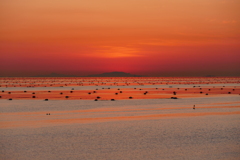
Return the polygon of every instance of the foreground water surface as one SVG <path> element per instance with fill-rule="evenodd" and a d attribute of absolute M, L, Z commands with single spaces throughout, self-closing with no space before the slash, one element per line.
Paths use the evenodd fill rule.
<path fill-rule="evenodd" d="M 19 159 L 28 160 L 36 159 L 41 160 L 65 159 L 100 160 L 129 160 L 136 159 L 143 160 L 150 159 L 154 160 L 159 159 L 170 160 L 174 159 L 179 160 L 183 159 L 210 160 L 208 159 L 237 160 L 240 158 L 240 106 L 239 83 L 232 83 L 223 84 L 218 81 L 213 84 L 201 84 L 203 92 L 211 88 L 209 95 L 204 95 L 199 93 L 200 87 L 186 84 L 172 84 L 171 88 L 169 85 L 159 83 L 157 87 L 162 92 L 152 93 L 156 86 L 152 84 L 141 86 L 142 90 L 137 92 L 131 92 L 131 94 L 139 95 L 137 99 L 131 99 L 117 98 L 113 101 L 108 98 L 95 101 L 93 99 L 87 100 L 55 98 L 44 101 L 43 97 L 38 99 L 27 98 L 19 96 L 24 90 L 29 91 L 39 91 L 38 95 L 52 96 L 52 92 L 48 93 L 47 90 L 68 91 L 73 87 L 31 87 L 21 86 L 15 87 L 3 86 L 0 88 L 6 92 L 1 92 L 0 107 L 0 159 L 7 160 L 15 160 Z M 102 97 L 117 96 L 113 94 L 120 86 L 111 86 L 114 87 L 108 90 L 99 88 L 98 92 Z M 87 90 L 92 90 L 97 86 L 75 86 L 74 91 Z M 172 94 L 172 90 L 179 90 L 178 99 L 171 99 Z M 127 92 L 130 87 L 133 91 L 135 86 L 124 86 L 119 89 Z M 231 94 L 222 92 L 223 85 L 227 88 L 231 90 Z M 142 93 L 145 89 L 149 91 L 148 95 L 141 99 Z M 14 96 L 17 99 L 9 100 L 9 96 Z M 163 92 L 163 88 L 170 91 Z M 184 92 L 187 87 L 189 93 Z M 9 81 L 3 80 L 10 85 Z M 154 98 L 155 94 L 159 98 Z M 191 88 L 195 88 L 190 92 Z M 42 90 L 46 92 L 39 92 Z"/>

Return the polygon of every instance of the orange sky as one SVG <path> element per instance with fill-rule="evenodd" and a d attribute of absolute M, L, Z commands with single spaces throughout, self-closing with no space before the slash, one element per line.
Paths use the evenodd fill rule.
<path fill-rule="evenodd" d="M 207 75 L 226 76 L 240 76 L 240 0 L 120 0 L 89 0 L 85 1 L 73 0 L 2 0 L 0 3 L 0 57 L 1 61 L 0 66 L 0 76 L 26 76 L 48 74 L 52 72 L 66 74 L 74 74 L 79 76 L 114 71 L 121 71 L 136 74 L 154 76 L 203 76 Z"/>

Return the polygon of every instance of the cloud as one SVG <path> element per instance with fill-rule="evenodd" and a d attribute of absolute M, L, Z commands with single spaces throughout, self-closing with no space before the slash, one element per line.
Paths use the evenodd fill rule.
<path fill-rule="evenodd" d="M 132 57 L 140 57 L 144 55 L 139 54 L 139 50 L 137 48 L 127 47 L 111 46 L 104 46 L 100 47 L 97 51 L 96 49 L 95 53 L 88 55 L 92 57 L 98 57 L 111 58 L 115 58 Z"/>

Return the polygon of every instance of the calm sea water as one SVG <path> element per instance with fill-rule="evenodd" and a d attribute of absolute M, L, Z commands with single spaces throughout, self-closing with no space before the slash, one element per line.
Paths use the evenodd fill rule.
<path fill-rule="evenodd" d="M 1 159 L 87 159 L 117 159 L 121 160 L 140 159 L 144 160 L 149 159 L 207 159 L 239 159 L 240 155 L 239 116 L 208 116 L 202 117 L 180 118 L 154 120 L 132 121 L 109 122 L 89 124 L 83 124 L 67 125 L 55 127 L 27 128 L 9 129 L 1 130 Z"/>
<path fill-rule="evenodd" d="M 198 160 L 221 159 L 227 160 L 232 159 L 236 160 L 240 158 L 240 129 L 239 125 L 240 119 L 240 115 L 209 115 L 211 116 L 179 117 L 173 117 L 151 120 L 121 120 L 104 122 L 67 124 L 20 127 L 16 128 L 0 129 L 0 159 L 12 160 L 19 159 L 29 160 L 35 159 L 46 160 L 58 159 L 106 160 L 129 160 L 135 159 L 144 160 L 148 159 L 152 160 L 161 159 L 185 159 L 194 159 Z M 57 113 L 57 111 L 85 110 L 92 109 L 110 108 L 115 109 L 150 109 L 173 107 L 186 107 L 194 105 L 205 107 L 211 106 L 238 105 L 240 104 L 215 104 L 213 103 L 232 102 L 239 102 L 239 96 L 229 96 L 225 97 L 189 98 L 174 100 L 169 99 L 151 100 L 136 100 L 106 101 L 98 102 L 90 101 L 64 100 L 60 101 L 20 100 L 11 101 L 3 100 L 0 101 L 1 109 L 1 113 L 19 113 L 28 112 L 28 115 L 21 115 L 23 119 L 29 118 L 31 121 L 31 112 L 51 112 L 53 117 L 64 118 L 99 117 L 141 115 L 168 113 L 217 112 L 224 112 L 239 111 L 239 108 L 197 108 L 196 110 L 190 109 L 152 110 L 146 111 L 140 110 L 119 112 L 109 111 L 85 115 L 72 113 Z M 15 118 L 7 115 L 1 117 L 1 121 L 10 121 Z M 16 117 L 18 115 L 11 115 Z"/>

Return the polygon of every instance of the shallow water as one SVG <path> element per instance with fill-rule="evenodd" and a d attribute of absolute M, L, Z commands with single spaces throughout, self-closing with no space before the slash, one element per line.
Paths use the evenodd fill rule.
<path fill-rule="evenodd" d="M 222 103 L 229 103 L 228 105 L 240 105 L 240 95 L 225 95 L 227 96 L 213 97 L 204 97 L 194 98 L 172 99 L 149 99 L 127 100 L 105 101 L 81 100 L 52 100 L 48 101 L 38 100 L 15 100 L 11 101 L 7 100 L 0 100 L 1 109 L 0 107 L 1 113 L 8 112 L 24 112 L 47 111 L 55 111 L 82 110 L 86 109 L 105 108 L 114 108 L 118 107 L 123 108 L 153 108 L 176 107 L 192 107 L 194 104 L 197 107 L 209 105 L 207 106 L 213 106 L 218 105 L 216 106 L 227 105 Z M 218 102 L 220 104 L 214 104 Z"/>
<path fill-rule="evenodd" d="M 232 115 L 230 116 L 216 116 L 190 117 L 171 119 L 148 120 L 140 121 L 124 121 L 97 123 L 68 125 L 48 127 L 8 129 L 1 130 L 1 159 L 81 159 L 85 160 L 94 159 L 110 159 L 123 160 L 138 159 L 142 160 L 149 159 L 194 159 L 198 160 L 209 159 L 239 159 L 240 156 L 239 115 Z"/>
<path fill-rule="evenodd" d="M 106 89 L 111 88 L 111 89 L 124 88 L 170 88 L 168 87 L 175 88 L 194 88 L 194 86 L 197 87 L 224 87 L 222 86 L 229 87 L 235 87 L 239 88 L 240 86 L 240 84 L 232 83 L 228 83 L 230 84 L 182 84 L 181 86 L 181 84 L 157 85 L 129 85 L 131 86 L 124 85 L 114 86 L 110 85 L 100 86 L 73 86 L 55 87 L 0 87 L 0 90 L 9 91 L 37 91 L 46 91 L 50 90 L 52 91 L 57 90 L 61 90 L 65 91 L 65 90 L 69 91 L 73 89 L 76 90 L 89 90 L 102 89 L 102 88 Z"/>
<path fill-rule="evenodd" d="M 0 89 L 5 91 L 0 93 L 0 159 L 7 160 L 55 160 L 77 159 L 86 160 L 155 160 L 159 159 L 164 160 L 193 160 L 240 160 L 240 113 L 239 78 L 124 78 L 103 79 L 99 78 L 58 78 L 54 79 L 28 78 L 2 78 L 0 81 L 1 85 Z M 91 100 L 78 99 L 98 88 L 97 94 L 91 94 Z M 78 96 L 75 100 L 65 97 L 74 87 L 73 95 Z M 39 91 L 33 101 L 32 93 L 22 91 Z M 55 95 L 64 92 L 62 98 L 54 100 Z M 170 99 L 176 89 L 178 99 Z M 118 88 L 122 88 L 123 94 L 115 95 Z M 156 93 L 156 88 L 166 88 L 163 92 Z M 94 101 L 97 95 L 101 97 L 98 101 Z M 83 84 L 88 86 L 79 86 L 79 80 Z M 142 93 L 146 91 L 150 91 L 146 96 Z M 126 81 L 131 82 L 129 86 L 125 85 Z M 222 93 L 220 88 L 226 86 Z M 94 86 L 98 83 L 104 86 Z M 20 88 L 18 84 L 26 85 Z M 132 95 L 134 99 L 127 99 Z M 68 86 L 60 87 L 66 83 Z M 112 96 L 116 101 L 111 101 Z M 200 90 L 205 94 L 199 94 Z M 159 97 L 153 97 L 159 93 Z M 43 101 L 46 97 L 49 101 Z M 26 87 L 31 85 L 36 87 Z M 126 95 L 125 99 L 121 95 Z M 8 100 L 13 97 L 12 101 Z M 91 82 L 95 80 L 95 84 Z"/>
<path fill-rule="evenodd" d="M 54 100 L 50 101 L 32 100 L 16 100 L 12 101 L 4 100 L 0 100 L 1 122 L 0 133 L 1 155 L 0 159 L 38 159 L 42 160 L 51 159 L 80 159 L 87 160 L 95 159 L 124 160 L 137 159 L 141 160 L 150 159 L 200 159 L 239 159 L 240 155 L 240 129 L 239 125 L 240 119 L 240 104 L 238 95 L 227 95 L 229 96 L 215 97 L 172 99 L 132 100 L 108 101 L 72 100 Z M 193 104 L 196 104 L 196 110 L 192 109 Z M 51 111 L 51 115 L 45 115 Z"/>

